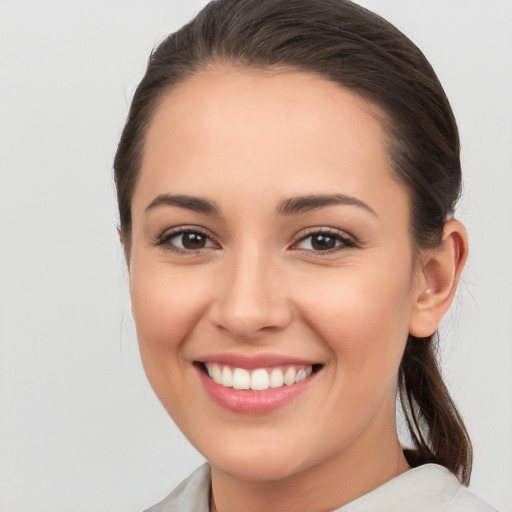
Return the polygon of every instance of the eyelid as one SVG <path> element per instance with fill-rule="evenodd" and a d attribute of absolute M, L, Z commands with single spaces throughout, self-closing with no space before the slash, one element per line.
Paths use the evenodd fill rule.
<path fill-rule="evenodd" d="M 180 225 L 166 230 L 150 243 L 152 245 L 180 253 L 191 254 L 219 248 L 221 247 L 215 236 L 208 230 L 199 226 L 193 225 Z M 314 227 L 307 228 L 296 234 L 288 249 L 311 253 L 320 254 L 328 254 L 339 250 L 356 247 L 359 245 L 357 240 L 353 236 L 342 230 L 330 227 Z M 195 232 L 206 237 L 210 241 L 217 247 L 210 246 L 197 249 L 185 249 L 167 244 L 171 239 L 181 234 Z M 327 235 L 337 239 L 341 243 L 333 248 L 325 250 L 304 249 L 296 247 L 298 244 L 313 235 Z"/>
<path fill-rule="evenodd" d="M 175 252 L 187 254 L 194 254 L 201 251 L 212 250 L 210 249 L 220 248 L 220 245 L 217 241 L 214 235 L 213 235 L 207 230 L 201 227 L 193 225 L 182 225 L 167 229 L 164 232 L 151 242 L 152 246 L 161 247 Z M 198 249 L 187 249 L 185 250 L 178 247 L 172 246 L 168 243 L 171 239 L 181 234 L 190 233 L 193 232 L 198 233 L 206 237 L 210 241 L 218 247 L 206 247 Z"/>
<path fill-rule="evenodd" d="M 298 233 L 295 237 L 289 249 L 318 254 L 327 254 L 349 248 L 358 247 L 358 242 L 353 236 L 342 230 L 330 227 L 310 227 Z M 308 249 L 301 249 L 296 247 L 299 243 L 316 234 L 328 235 L 333 237 L 342 242 L 341 244 L 331 249 L 325 250 L 324 251 Z"/>

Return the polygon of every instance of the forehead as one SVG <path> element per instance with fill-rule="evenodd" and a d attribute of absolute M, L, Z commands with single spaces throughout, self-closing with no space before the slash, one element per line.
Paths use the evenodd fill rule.
<path fill-rule="evenodd" d="M 162 97 L 156 109 L 147 134 L 148 138 L 154 138 L 179 128 L 173 135 L 201 138 L 205 144 L 216 135 L 233 138 L 232 142 L 244 142 L 242 136 L 252 137 L 262 143 L 271 140 L 283 142 L 288 135 L 296 141 L 300 130 L 303 136 L 319 136 L 327 143 L 333 138 L 343 137 L 349 138 L 351 133 L 370 149 L 370 142 L 382 142 L 383 134 L 380 120 L 386 117 L 380 108 L 357 94 L 314 73 L 287 69 L 253 69 L 222 64 L 208 67 L 177 86 Z M 346 130 L 348 122 L 354 129 Z M 229 134 L 229 127 L 233 127 L 233 132 Z"/>
<path fill-rule="evenodd" d="M 291 70 L 257 70 L 220 65 L 203 70 L 165 95 L 156 110 L 146 135 L 145 148 L 136 196 L 144 195 L 148 201 L 160 193 L 186 193 L 206 195 L 222 183 L 226 197 L 248 191 L 284 196 L 339 191 L 350 194 L 369 195 L 377 189 L 383 195 L 387 188 L 397 187 L 386 148 L 385 137 L 380 119 L 385 117 L 380 109 L 362 97 L 316 74 Z"/>

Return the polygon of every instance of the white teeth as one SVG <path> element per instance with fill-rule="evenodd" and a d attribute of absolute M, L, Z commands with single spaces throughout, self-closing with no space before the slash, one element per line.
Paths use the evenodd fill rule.
<path fill-rule="evenodd" d="M 270 376 L 270 380 L 269 384 L 271 388 L 277 388 L 282 387 L 284 383 L 284 379 L 282 370 L 279 368 L 274 368 L 271 373 Z"/>
<path fill-rule="evenodd" d="M 233 372 L 233 385 L 232 383 L 233 388 L 241 390 L 246 389 L 250 389 L 251 381 L 251 377 L 248 371 L 244 369 L 240 368 L 235 368 Z"/>
<path fill-rule="evenodd" d="M 238 390 L 244 390 L 263 391 L 270 388 L 274 389 L 282 387 L 283 385 L 290 386 L 305 379 L 312 374 L 313 369 L 312 365 L 302 367 L 288 366 L 283 373 L 283 367 L 276 367 L 271 369 L 261 368 L 250 371 L 242 368 L 235 368 L 225 365 L 220 365 L 216 363 L 205 363 L 206 370 L 211 379 L 216 383 L 226 387 L 231 387 Z"/>
<path fill-rule="evenodd" d="M 233 375 L 231 370 L 229 367 L 225 366 L 222 371 L 221 382 L 219 383 L 226 387 L 232 387 L 233 385 Z"/>
<path fill-rule="evenodd" d="M 284 375 L 284 384 L 287 385 L 291 385 L 295 383 L 296 373 L 296 371 L 294 367 L 289 367 Z"/>
<path fill-rule="evenodd" d="M 264 369 L 258 369 L 253 371 L 251 376 L 250 383 L 250 388 L 257 391 L 269 389 L 269 383 L 270 385 L 268 372 Z"/>
<path fill-rule="evenodd" d="M 208 372 L 210 376 L 217 384 L 221 384 L 222 382 L 222 373 L 220 367 L 217 365 L 213 365 L 208 368 Z"/>
<path fill-rule="evenodd" d="M 295 380 L 295 382 L 299 382 L 303 380 L 307 377 L 306 371 L 304 369 L 300 369 L 297 373 Z"/>

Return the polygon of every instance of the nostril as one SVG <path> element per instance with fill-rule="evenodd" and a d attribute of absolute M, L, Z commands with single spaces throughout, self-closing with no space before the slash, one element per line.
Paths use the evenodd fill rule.
<path fill-rule="evenodd" d="M 285 328 L 289 325 L 293 317 L 290 304 L 282 297 L 282 293 L 276 290 L 276 284 L 267 286 L 267 281 L 257 269 L 248 268 L 237 274 L 236 278 L 227 279 L 228 283 L 225 288 L 221 286 L 209 309 L 209 318 L 218 329 L 229 333 L 238 340 L 249 341 L 260 339 L 262 335 L 268 334 Z"/>

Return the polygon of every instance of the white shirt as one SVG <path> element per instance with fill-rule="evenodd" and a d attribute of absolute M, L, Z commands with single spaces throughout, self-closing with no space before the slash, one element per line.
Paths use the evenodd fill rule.
<path fill-rule="evenodd" d="M 332 512 L 498 512 L 478 498 L 462 485 L 450 471 L 442 466 L 434 464 L 426 464 L 410 470 L 393 479 L 365 495 Z M 147 510 L 146 512 L 209 512 L 210 478 L 210 466 L 206 463 L 200 467 L 185 480 L 168 496 L 161 502 Z"/>

